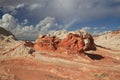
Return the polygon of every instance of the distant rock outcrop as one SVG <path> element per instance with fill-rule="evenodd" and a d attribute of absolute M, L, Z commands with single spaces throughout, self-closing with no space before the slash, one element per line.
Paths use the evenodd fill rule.
<path fill-rule="evenodd" d="M 95 44 L 100 46 L 114 50 L 120 50 L 120 30 L 116 30 L 118 31 L 109 32 L 96 37 L 94 37 L 95 41 Z"/>

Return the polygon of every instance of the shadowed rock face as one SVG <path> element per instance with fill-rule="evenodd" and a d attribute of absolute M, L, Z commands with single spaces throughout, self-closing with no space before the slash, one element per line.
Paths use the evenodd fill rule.
<path fill-rule="evenodd" d="M 87 35 L 86 36 L 84 39 L 85 44 L 84 49 L 85 50 L 96 50 L 96 47 L 95 46 L 93 37 L 89 34 Z"/>
<path fill-rule="evenodd" d="M 4 28 L 0 27 L 0 34 L 2 34 L 6 36 L 8 36 L 12 35 L 15 36 L 9 31 L 5 30 Z"/>
<path fill-rule="evenodd" d="M 11 39 L 16 40 L 15 36 L 9 31 L 5 30 L 4 28 L 0 27 L 0 42 L 2 40 L 6 40 Z"/>

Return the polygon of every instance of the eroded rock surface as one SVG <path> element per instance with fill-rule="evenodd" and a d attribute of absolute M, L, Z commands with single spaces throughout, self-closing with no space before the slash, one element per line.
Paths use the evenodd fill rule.
<path fill-rule="evenodd" d="M 37 42 L 35 43 L 34 48 L 36 50 L 43 51 L 47 51 L 54 52 L 57 48 L 60 41 L 61 40 L 55 37 L 52 37 L 48 36 L 44 35 L 46 36 L 42 36 L 41 38 L 37 39 Z"/>
<path fill-rule="evenodd" d="M 84 41 L 81 36 L 77 35 L 79 34 L 71 34 L 73 33 L 68 34 L 68 35 L 65 39 L 61 40 L 61 41 L 58 45 L 57 51 L 58 50 L 57 52 L 63 53 L 67 52 L 65 53 L 70 53 L 74 54 L 83 52 L 83 48 L 85 45 Z"/>

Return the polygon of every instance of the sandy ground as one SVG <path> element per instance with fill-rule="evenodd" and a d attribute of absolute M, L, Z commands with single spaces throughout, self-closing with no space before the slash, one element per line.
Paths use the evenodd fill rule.
<path fill-rule="evenodd" d="M 85 55 L 67 55 L 61 56 L 58 54 L 49 54 L 45 53 L 41 54 L 37 54 L 33 57 L 27 58 L 18 57 L 20 58 L 11 58 L 1 61 L 0 66 L 0 80 L 120 80 L 120 52 L 97 47 L 97 51 L 87 51 L 85 57 L 83 56 Z"/>

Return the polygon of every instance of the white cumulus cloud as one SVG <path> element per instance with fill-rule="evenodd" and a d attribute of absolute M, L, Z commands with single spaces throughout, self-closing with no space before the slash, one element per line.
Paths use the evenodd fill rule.
<path fill-rule="evenodd" d="M 22 4 L 18 4 L 16 7 L 17 9 L 20 8 L 24 7 L 25 5 L 23 2 Z"/>
<path fill-rule="evenodd" d="M 92 27 L 84 27 L 80 29 L 84 30 L 89 31 L 91 28 Z"/>
<path fill-rule="evenodd" d="M 24 19 L 24 20 L 21 24 L 21 25 L 25 25 L 29 23 L 28 19 Z"/>
<path fill-rule="evenodd" d="M 43 20 L 40 21 L 36 26 L 30 25 L 31 26 L 25 25 L 21 25 L 20 23 L 16 22 L 16 20 L 12 15 L 8 14 L 4 14 L 2 17 L 2 19 L 0 19 L 0 26 L 10 31 L 18 38 L 23 39 L 32 40 L 38 37 L 40 33 L 41 34 L 45 34 L 51 31 L 55 30 L 62 29 L 61 25 L 60 25 L 56 22 L 55 18 L 47 17 Z M 26 19 L 22 22 L 25 22 L 22 24 L 25 24 L 29 21 Z"/>

